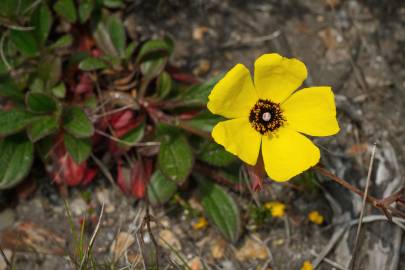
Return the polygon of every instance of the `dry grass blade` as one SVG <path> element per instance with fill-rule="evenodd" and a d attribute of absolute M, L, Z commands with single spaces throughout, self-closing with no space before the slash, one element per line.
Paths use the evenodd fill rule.
<path fill-rule="evenodd" d="M 12 269 L 12 267 L 11 263 L 8 259 L 6 255 L 0 245 L 0 253 L 7 266 L 8 269 Z"/>
<path fill-rule="evenodd" d="M 95 229 L 92 235 L 88 246 L 83 257 L 80 265 L 79 270 L 82 270 L 86 263 L 93 245 L 96 238 L 98 232 L 100 228 L 100 226 L 104 211 L 104 206 L 105 206 L 104 202 L 103 202 L 99 218 Z"/>
<path fill-rule="evenodd" d="M 372 151 L 368 172 L 365 189 L 363 198 L 362 207 L 361 211 L 355 239 L 354 246 L 352 254 L 353 254 L 352 257 L 350 265 L 350 269 L 354 269 L 356 256 L 360 233 L 361 232 L 362 222 L 364 215 L 365 207 L 369 189 L 370 182 L 372 170 L 375 156 L 376 148 L 376 144 L 374 144 L 372 150 Z"/>

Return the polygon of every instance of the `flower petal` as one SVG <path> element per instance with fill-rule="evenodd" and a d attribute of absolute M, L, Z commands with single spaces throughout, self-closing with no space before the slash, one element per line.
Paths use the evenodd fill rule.
<path fill-rule="evenodd" d="M 217 143 L 225 147 L 226 150 L 231 153 L 238 156 L 243 161 L 250 165 L 254 165 L 256 164 L 260 148 L 261 139 L 262 135 L 252 128 L 249 122 L 247 117 L 242 117 L 244 118 L 240 118 L 219 122 L 214 128 L 212 132 L 212 136 Z"/>
<path fill-rule="evenodd" d="M 276 103 L 281 103 L 286 99 L 300 86 L 307 76 L 307 70 L 303 62 L 297 59 L 284 58 L 278 54 L 272 53 L 274 54 L 265 54 L 259 57 L 255 62 L 254 81 L 256 90 L 260 99 L 268 99 Z"/>
<path fill-rule="evenodd" d="M 335 134 L 339 131 L 339 126 L 336 117 L 336 108 L 334 99 L 334 95 L 330 87 L 313 87 L 300 90 L 295 93 L 282 104 L 281 105 L 284 117 L 285 117 L 289 126 L 297 131 L 314 136 L 329 136 Z"/>
<path fill-rule="evenodd" d="M 317 164 L 320 158 L 320 151 L 308 138 L 294 130 L 286 127 L 282 127 L 273 135 L 267 136 L 263 136 L 262 141 L 262 153 L 266 171 L 270 178 L 276 181 L 281 182 L 286 181 Z"/>
<path fill-rule="evenodd" d="M 207 106 L 212 113 L 221 115 L 228 118 L 248 117 L 250 110 L 258 100 L 257 94 L 253 85 L 249 70 L 243 64 L 237 64 L 216 84 L 209 96 L 209 100 Z"/>

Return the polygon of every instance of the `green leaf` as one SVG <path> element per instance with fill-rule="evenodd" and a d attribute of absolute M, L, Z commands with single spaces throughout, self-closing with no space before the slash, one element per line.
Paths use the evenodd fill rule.
<path fill-rule="evenodd" d="M 57 49 L 70 46 L 73 42 L 73 38 L 72 35 L 68 34 L 61 36 L 57 41 L 50 46 L 51 49 Z"/>
<path fill-rule="evenodd" d="M 153 205 L 157 205 L 166 203 L 175 193 L 177 189 L 177 187 L 175 183 L 164 176 L 160 170 L 156 170 L 153 174 L 149 183 L 147 191 L 149 202 Z"/>
<path fill-rule="evenodd" d="M 124 57 L 126 59 L 130 59 L 135 50 L 137 46 L 137 43 L 133 41 L 131 42 L 130 42 L 128 46 L 125 50 Z"/>
<path fill-rule="evenodd" d="M 167 58 L 158 58 L 160 59 L 151 60 L 141 63 L 140 67 L 141 71 L 145 78 L 145 80 L 150 80 L 158 76 L 163 71 L 165 67 L 167 62 Z"/>
<path fill-rule="evenodd" d="M 214 184 L 211 180 L 205 178 L 197 174 L 194 174 L 198 182 L 202 205 L 205 213 L 208 218 L 228 240 L 235 242 L 241 234 L 241 223 L 239 210 L 233 198 L 223 189 L 218 185 Z"/>
<path fill-rule="evenodd" d="M 62 62 L 61 57 L 56 56 L 52 55 L 47 55 L 40 59 L 41 60 L 38 67 L 38 73 L 39 77 L 43 80 L 44 84 L 44 88 L 46 88 L 42 90 L 47 90 L 51 89 L 54 85 L 60 81 L 62 70 Z"/>
<path fill-rule="evenodd" d="M 119 8 L 124 6 L 123 2 L 121 1 L 123 0 L 103 0 L 103 4 L 107 7 L 112 8 Z"/>
<path fill-rule="evenodd" d="M 87 21 L 89 19 L 94 8 L 94 1 L 92 0 L 81 0 L 80 3 L 78 11 L 79 15 L 80 22 L 83 23 Z"/>
<path fill-rule="evenodd" d="M 150 40 L 144 43 L 141 48 L 138 54 L 136 61 L 139 63 L 160 58 L 169 56 L 172 52 L 172 48 L 168 42 L 164 40 L 158 39 L 153 39 L 155 40 Z"/>
<path fill-rule="evenodd" d="M 64 129 L 76 137 L 81 138 L 89 137 L 93 135 L 94 131 L 94 128 L 91 122 L 85 113 L 81 108 L 76 106 L 71 106 L 73 107 L 68 107 L 64 112 L 63 118 L 64 120 Z"/>
<path fill-rule="evenodd" d="M 99 58 L 96 58 L 90 57 L 81 61 L 78 68 L 84 71 L 90 71 L 107 68 L 108 66 L 105 61 Z"/>
<path fill-rule="evenodd" d="M 172 88 L 172 80 L 170 76 L 167 72 L 163 71 L 160 75 L 157 82 L 157 89 L 158 95 L 160 98 L 164 98 L 169 95 L 170 92 Z"/>
<path fill-rule="evenodd" d="M 64 137 L 64 143 L 67 150 L 77 164 L 80 164 L 86 160 L 87 160 L 91 153 L 91 143 L 90 139 L 86 138 L 77 138 L 65 132 Z"/>
<path fill-rule="evenodd" d="M 68 22 L 73 23 L 77 20 L 77 14 L 75 5 L 73 1 L 74 0 L 58 0 L 54 5 L 53 7 L 56 13 L 60 16 L 67 20 Z"/>
<path fill-rule="evenodd" d="M 29 137 L 32 142 L 35 142 L 57 131 L 59 127 L 59 124 L 57 120 L 54 116 L 50 116 L 46 115 L 47 116 L 42 116 L 40 117 L 29 125 L 27 131 Z"/>
<path fill-rule="evenodd" d="M 60 83 L 51 89 L 51 91 L 55 97 L 60 98 L 65 98 L 66 94 L 66 87 L 64 83 L 62 82 Z"/>
<path fill-rule="evenodd" d="M 163 134 L 160 138 L 161 142 L 160 149 L 158 156 L 158 161 L 159 167 L 164 175 L 174 182 L 178 183 L 182 183 L 187 177 L 192 169 L 194 157 L 190 146 L 185 136 L 179 132 L 170 133 Z"/>
<path fill-rule="evenodd" d="M 34 34 L 38 42 L 38 44 L 42 46 L 46 41 L 50 32 L 53 20 L 51 11 L 45 3 L 42 3 L 39 8 L 36 9 L 31 19 L 32 24 L 34 28 Z"/>
<path fill-rule="evenodd" d="M 205 110 L 200 113 L 191 119 L 184 122 L 189 126 L 193 127 L 193 128 L 207 132 L 211 132 L 214 126 L 221 121 L 225 120 L 224 119 L 223 117 L 215 115 L 211 113 L 207 110 Z"/>
<path fill-rule="evenodd" d="M 179 100 L 181 100 L 185 106 L 203 106 L 205 107 L 208 101 L 208 97 L 216 83 L 223 77 L 219 76 L 212 79 L 197 85 L 193 86 L 187 90 L 184 94 L 180 95 Z"/>
<path fill-rule="evenodd" d="M 0 96 L 5 97 L 17 102 L 24 102 L 24 95 L 23 91 L 21 91 L 13 81 L 9 79 L 6 79 L 0 78 Z"/>
<path fill-rule="evenodd" d="M 0 189 L 5 189 L 10 188 L 16 185 L 23 180 L 28 173 L 32 165 L 33 161 L 33 155 L 34 149 L 33 145 L 24 134 L 16 134 L 18 135 L 13 135 L 0 140 Z"/>
<path fill-rule="evenodd" d="M 131 130 L 121 137 L 120 140 L 121 141 L 126 142 L 124 143 L 120 142 L 119 145 L 119 146 L 124 148 L 136 145 L 139 141 L 141 141 L 144 135 L 145 124 L 142 124 L 137 127 Z"/>
<path fill-rule="evenodd" d="M 119 55 L 117 49 L 116 49 L 109 33 L 106 26 L 103 21 L 102 21 L 97 24 L 97 25 L 96 29 L 93 34 L 93 36 L 95 40 L 98 47 L 107 55 L 118 57 Z"/>
<path fill-rule="evenodd" d="M 121 20 L 121 19 L 116 16 L 110 16 L 107 21 L 107 27 L 111 40 L 115 47 L 121 57 L 124 57 L 125 53 L 126 39 L 126 35 L 124 26 Z"/>
<path fill-rule="evenodd" d="M 20 110 L 14 109 L 13 110 L 7 111 L 0 111 L 0 136 L 3 136 L 12 134 L 22 130 L 23 129 L 34 120 L 35 120 L 35 116 L 28 112 Z"/>
<path fill-rule="evenodd" d="M 199 159 L 211 165 L 217 166 L 220 167 L 224 167 L 229 165 L 237 160 L 235 156 L 225 150 L 224 147 L 212 141 L 206 141 L 202 148 L 201 147 L 200 153 L 198 156 Z"/>
<path fill-rule="evenodd" d="M 11 30 L 10 33 L 10 38 L 11 40 L 19 51 L 25 55 L 31 57 L 35 56 L 38 53 L 39 49 L 33 33 L 33 31 L 25 31 Z"/>
<path fill-rule="evenodd" d="M 26 96 L 26 102 L 27 108 L 31 111 L 35 113 L 47 113 L 54 112 L 58 107 L 58 103 L 51 97 L 46 94 L 41 93 L 37 92 L 28 92 Z"/>
<path fill-rule="evenodd" d="M 16 13 L 18 9 L 19 2 L 14 0 L 1 0 L 0 3 L 0 15 L 7 18 L 8 17 L 13 17 Z"/>

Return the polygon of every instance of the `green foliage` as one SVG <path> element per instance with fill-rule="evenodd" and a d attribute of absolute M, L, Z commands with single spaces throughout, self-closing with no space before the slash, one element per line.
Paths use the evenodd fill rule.
<path fill-rule="evenodd" d="M 13 134 L 18 132 L 22 130 L 23 129 L 34 120 L 35 120 L 35 116 L 32 114 L 26 111 L 17 109 L 12 109 L 14 110 L 6 111 L 0 111 L 0 136 L 3 136 Z"/>
<path fill-rule="evenodd" d="M 111 38 L 111 40 L 114 46 L 117 50 L 120 56 L 123 57 L 125 53 L 126 41 L 126 36 L 124 27 L 122 21 L 116 16 L 110 16 L 107 21 L 107 26 L 108 32 Z"/>
<path fill-rule="evenodd" d="M 166 177 L 160 170 L 156 170 L 152 176 L 149 184 L 147 193 L 148 195 L 148 199 L 152 205 L 156 205 L 163 204 L 170 200 L 177 190 L 177 188 L 176 183 L 166 178 Z"/>
<path fill-rule="evenodd" d="M 52 13 L 51 12 L 48 6 L 44 3 L 42 3 L 39 8 L 37 8 L 33 15 L 31 19 L 34 29 L 34 34 L 38 44 L 43 45 L 46 41 L 50 32 L 53 21 Z"/>
<path fill-rule="evenodd" d="M 76 106 L 66 107 L 63 116 L 63 126 L 66 131 L 78 138 L 84 138 L 92 136 L 94 132 L 94 128 L 93 125 L 85 113 L 80 107 Z"/>
<path fill-rule="evenodd" d="M 98 58 L 88 57 L 90 58 L 86 58 L 80 62 L 79 67 L 81 70 L 86 71 L 90 71 L 102 69 L 106 68 L 108 66 L 106 62 L 103 60 L 99 58 Z"/>
<path fill-rule="evenodd" d="M 51 116 L 45 115 L 47 116 L 41 116 L 39 117 L 35 120 L 28 126 L 27 133 L 29 137 L 32 142 L 36 142 L 41 139 L 49 135 L 54 133 L 58 130 L 59 126 L 58 120 L 55 116 Z"/>
<path fill-rule="evenodd" d="M 34 113 L 48 113 L 53 112 L 58 109 L 58 105 L 57 101 L 52 98 L 52 97 L 42 93 L 32 92 L 28 92 L 26 96 L 26 105 L 28 109 L 29 110 Z"/>
<path fill-rule="evenodd" d="M 10 33 L 10 38 L 11 40 L 19 51 L 25 55 L 29 57 L 32 57 L 38 54 L 39 50 L 33 31 L 32 31 L 11 30 Z"/>
<path fill-rule="evenodd" d="M 81 0 L 79 5 L 78 12 L 79 18 L 81 23 L 85 23 L 90 17 L 95 5 L 94 4 L 94 0 Z"/>
<path fill-rule="evenodd" d="M 158 157 L 158 161 L 159 167 L 163 174 L 169 179 L 177 183 L 181 183 L 186 180 L 187 176 L 190 174 L 193 164 L 193 155 L 191 147 L 188 142 L 185 136 L 181 133 L 176 130 L 164 128 L 161 128 L 161 132 L 160 139 L 161 143 Z"/>
<path fill-rule="evenodd" d="M 79 164 L 85 161 L 90 156 L 91 150 L 91 144 L 90 139 L 86 138 L 77 138 L 73 136 L 68 133 L 64 133 L 64 144 L 67 150 L 72 157 L 75 161 L 75 162 Z"/>
<path fill-rule="evenodd" d="M 72 23 L 76 22 L 77 18 L 77 13 L 75 5 L 73 0 L 58 0 L 54 5 L 53 7 L 56 13 L 69 22 Z"/>
<path fill-rule="evenodd" d="M 159 97 L 163 99 L 164 98 L 168 96 L 172 88 L 172 80 L 170 76 L 167 72 L 162 72 L 159 77 L 157 83 L 157 93 Z"/>
<path fill-rule="evenodd" d="M 205 213 L 212 223 L 216 225 L 222 234 L 228 239 L 232 241 L 236 241 L 241 233 L 241 227 L 240 214 L 237 206 L 233 198 L 223 189 L 219 185 L 215 184 L 209 179 L 203 177 L 197 174 L 195 174 L 196 179 L 198 180 L 201 200 Z"/>
<path fill-rule="evenodd" d="M 0 189 L 10 188 L 16 185 L 28 174 L 32 164 L 33 160 L 33 156 L 34 148 L 32 142 L 23 134 L 17 134 L 0 140 Z"/>
<path fill-rule="evenodd" d="M 122 180 L 122 190 L 128 182 L 130 190 L 123 190 L 138 199 L 146 197 L 152 205 L 160 205 L 170 200 L 177 191 L 198 189 L 207 216 L 229 240 L 235 241 L 240 233 L 240 214 L 235 202 L 225 189 L 212 182 L 213 171 L 221 183 L 232 186 L 241 184 L 236 176 L 240 165 L 234 157 L 210 139 L 210 131 L 223 118 L 210 114 L 206 108 L 208 96 L 219 77 L 196 84 L 197 79 L 187 72 L 168 66 L 174 47 L 173 41 L 167 37 L 152 39 L 131 39 L 123 20 L 125 13 L 123 0 L 56 0 L 52 1 L 4 0 L 0 2 L 0 26 L 3 30 L 0 67 L 0 189 L 13 188 L 30 172 L 32 161 L 37 157 L 49 168 L 58 168 L 63 165 L 67 173 L 59 174 L 58 182 L 64 182 L 69 186 L 82 184 L 89 179 L 78 179 L 83 175 L 94 175 L 94 162 L 85 162 L 93 152 L 94 157 L 103 160 L 105 156 L 114 157 L 105 166 L 118 174 L 117 166 L 121 166 L 132 174 L 129 180 Z M 192 172 L 199 172 L 197 186 L 188 184 Z M 72 161 L 78 166 L 64 166 L 67 159 L 70 165 Z M 58 173 L 52 170 L 51 177 Z"/>
<path fill-rule="evenodd" d="M 184 92 L 184 94 L 180 95 L 179 98 L 185 106 L 203 106 L 205 107 L 208 101 L 208 97 L 212 89 L 216 83 L 220 80 L 222 76 L 218 77 L 216 77 L 208 81 L 191 87 Z"/>
<path fill-rule="evenodd" d="M 134 146 L 139 142 L 141 141 L 144 135 L 145 127 L 145 126 L 146 125 L 142 124 L 137 127 L 131 130 L 120 138 L 120 143 L 118 144 L 122 147 Z"/>
<path fill-rule="evenodd" d="M 224 167 L 229 165 L 237 160 L 235 156 L 226 151 L 223 147 L 213 142 L 209 141 L 205 141 L 200 150 L 200 152 L 198 156 L 199 159 L 211 165 L 217 166 L 220 167 Z"/>

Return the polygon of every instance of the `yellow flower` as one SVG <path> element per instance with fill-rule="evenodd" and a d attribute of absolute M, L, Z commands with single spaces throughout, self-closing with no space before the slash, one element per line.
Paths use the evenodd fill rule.
<path fill-rule="evenodd" d="M 201 217 L 200 217 L 197 222 L 192 225 L 195 230 L 200 230 L 205 228 L 208 224 L 207 220 L 205 219 L 207 218 Z"/>
<path fill-rule="evenodd" d="M 303 266 L 302 265 L 301 270 L 313 270 L 313 266 L 312 266 L 311 262 L 307 261 L 304 261 Z"/>
<path fill-rule="evenodd" d="M 285 214 L 285 208 L 286 208 L 285 204 L 284 204 L 280 202 L 268 202 L 263 206 L 267 209 L 271 211 L 271 215 L 274 217 L 283 217 Z"/>
<path fill-rule="evenodd" d="M 312 222 L 319 225 L 323 223 L 324 221 L 324 217 L 317 211 L 311 211 L 308 215 L 308 219 Z"/>
<path fill-rule="evenodd" d="M 264 54 L 257 59 L 254 66 L 254 83 L 248 70 L 243 64 L 238 64 L 229 71 L 214 87 L 209 97 L 208 108 L 211 112 L 231 119 L 217 124 L 212 131 L 212 136 L 217 143 L 224 146 L 226 150 L 236 155 L 249 165 L 255 165 L 261 150 L 266 172 L 274 181 L 286 181 L 317 164 L 320 158 L 320 150 L 308 139 L 302 133 L 313 136 L 327 136 L 335 134 L 340 130 L 336 118 L 336 111 L 333 92 L 330 87 L 326 86 L 305 88 L 292 94 L 303 82 L 307 76 L 307 70 L 304 64 L 297 59 L 289 59 L 276 54 Z"/>

